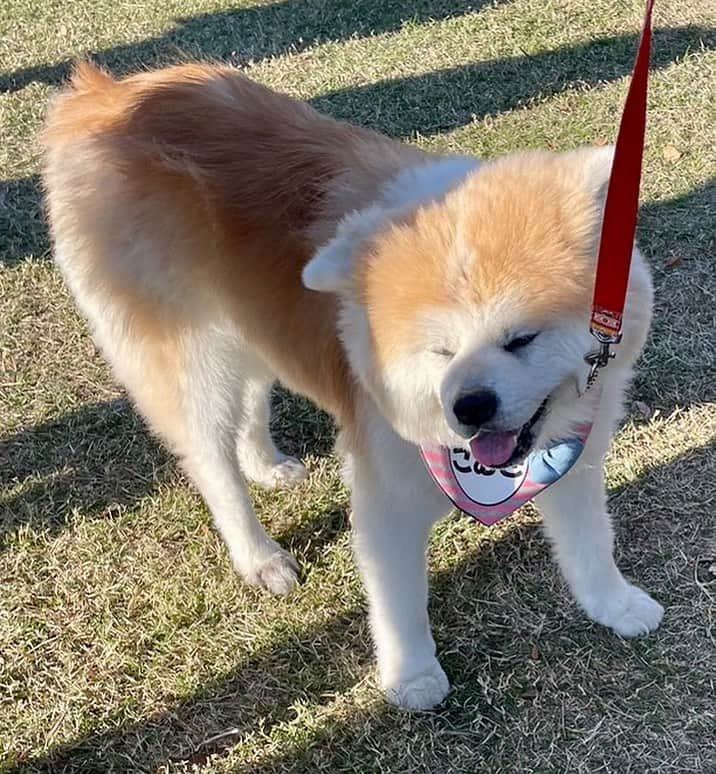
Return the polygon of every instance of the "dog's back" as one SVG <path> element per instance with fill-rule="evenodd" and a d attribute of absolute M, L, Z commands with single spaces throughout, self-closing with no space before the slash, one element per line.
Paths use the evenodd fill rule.
<path fill-rule="evenodd" d="M 335 331 L 335 303 L 330 296 L 308 292 L 301 284 L 301 270 L 319 242 L 329 237 L 343 213 L 373 199 L 386 179 L 418 154 L 371 132 L 333 121 L 300 102 L 267 90 L 230 68 L 196 65 L 174 67 L 117 81 L 90 65 L 80 63 L 69 87 L 52 102 L 43 136 L 45 151 L 44 181 L 57 260 L 101 347 L 151 423 L 166 437 L 181 406 L 186 359 L 194 348 L 187 342 L 228 321 L 272 372 L 347 422 L 351 412 L 351 383 Z M 171 439 L 172 445 L 182 447 L 187 439 Z"/>

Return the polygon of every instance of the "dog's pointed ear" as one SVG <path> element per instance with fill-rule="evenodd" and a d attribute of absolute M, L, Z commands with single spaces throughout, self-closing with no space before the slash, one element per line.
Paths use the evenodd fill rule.
<path fill-rule="evenodd" d="M 351 213 L 340 222 L 335 235 L 305 266 L 302 273 L 302 280 L 305 287 L 314 291 L 339 293 L 348 291 L 352 287 L 355 262 L 369 239 L 376 234 L 389 218 L 389 211 L 379 206 L 374 206 Z"/>
<path fill-rule="evenodd" d="M 615 149 L 612 144 L 598 147 L 585 147 L 569 152 L 565 155 L 570 166 L 575 169 L 579 177 L 580 183 L 586 187 L 600 203 L 604 202 L 611 173 Z"/>

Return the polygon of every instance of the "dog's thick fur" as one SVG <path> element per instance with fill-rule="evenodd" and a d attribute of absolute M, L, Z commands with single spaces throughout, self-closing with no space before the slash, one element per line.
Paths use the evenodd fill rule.
<path fill-rule="evenodd" d="M 596 411 L 596 424 L 578 466 L 540 497 L 539 505 L 560 566 L 576 600 L 590 617 L 629 637 L 655 629 L 663 608 L 623 578 L 615 564 L 601 468 L 634 361 L 644 342 L 651 315 L 651 283 L 644 261 L 635 249 L 625 327 L 617 358 L 600 376 L 601 389 L 584 393 L 587 369 L 583 356 L 593 348 L 588 323 L 597 241 L 612 150 L 588 149 L 561 154 L 525 152 L 482 164 L 472 158 L 435 156 L 323 116 L 304 104 L 271 92 L 226 67 L 187 65 L 116 80 L 88 64 L 78 66 L 70 87 L 53 101 L 44 133 L 44 178 L 57 262 L 108 361 L 150 425 L 175 451 L 205 498 L 239 573 L 249 582 L 286 594 L 297 581 L 296 563 L 266 533 L 253 514 L 245 479 L 269 485 L 289 484 L 305 477 L 303 465 L 277 451 L 268 434 L 268 391 L 276 378 L 332 413 L 341 429 L 340 445 L 353 493 L 352 523 L 357 561 L 367 589 L 381 681 L 389 700 L 408 708 L 431 708 L 445 697 L 449 683 L 435 656 L 427 613 L 426 542 L 431 525 L 449 509 L 418 459 L 417 443 L 465 444 L 466 434 L 451 409 L 457 396 L 472 388 L 489 389 L 500 398 L 495 429 L 521 428 L 548 397 L 548 409 L 535 428 L 534 446 L 559 438 Z M 536 340 L 514 352 L 504 348 L 512 338 L 537 333 Z"/>

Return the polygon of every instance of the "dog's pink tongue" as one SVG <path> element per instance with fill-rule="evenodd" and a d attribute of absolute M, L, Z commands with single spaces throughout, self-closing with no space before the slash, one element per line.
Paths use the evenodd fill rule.
<path fill-rule="evenodd" d="M 518 433 L 484 433 L 470 440 L 470 448 L 473 456 L 481 464 L 488 467 L 498 467 L 507 462 L 514 452 L 517 445 Z"/>

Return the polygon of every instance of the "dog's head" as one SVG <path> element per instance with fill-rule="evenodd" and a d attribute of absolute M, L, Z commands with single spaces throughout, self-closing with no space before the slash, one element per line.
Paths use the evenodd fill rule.
<path fill-rule="evenodd" d="M 441 198 L 410 209 L 373 207 L 351 215 L 341 224 L 334 239 L 307 264 L 303 280 L 309 288 L 338 293 L 342 301 L 341 332 L 353 369 L 387 418 L 402 436 L 415 443 L 470 444 L 477 460 L 496 468 L 518 461 L 536 445 L 561 437 L 591 413 L 581 398 L 589 369 L 583 357 L 595 347 L 588 326 L 605 190 L 611 166 L 612 150 L 604 147 L 561 154 L 538 152 L 516 154 L 485 164 Z M 639 262 L 632 274 L 631 298 L 626 311 L 634 355 L 641 347 L 648 323 L 651 299 L 648 275 Z"/>

